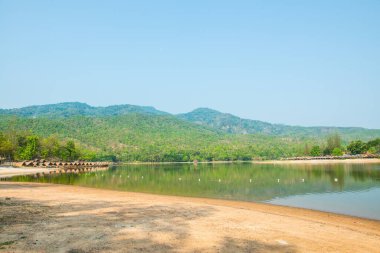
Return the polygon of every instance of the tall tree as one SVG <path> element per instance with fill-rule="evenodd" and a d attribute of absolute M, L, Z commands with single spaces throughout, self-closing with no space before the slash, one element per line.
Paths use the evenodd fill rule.
<path fill-rule="evenodd" d="M 71 160 L 75 160 L 77 158 L 77 154 L 75 144 L 74 142 L 70 140 L 71 141 L 67 141 L 65 148 L 68 154 L 68 160 L 73 161 Z"/>
<path fill-rule="evenodd" d="M 12 142 L 7 138 L 6 137 L 3 133 L 0 133 L 0 157 L 7 158 L 12 158 L 14 150 L 13 147 Z"/>
<path fill-rule="evenodd" d="M 32 136 L 27 136 L 25 141 L 25 146 L 21 149 L 20 156 L 21 159 L 28 160 L 34 159 L 39 157 L 40 153 L 40 144 L 39 137 L 35 135 L 30 135 Z"/>
<path fill-rule="evenodd" d="M 331 155 L 333 150 L 336 148 L 342 149 L 341 148 L 341 138 L 339 134 L 337 133 L 328 136 L 327 140 L 327 144 L 323 152 L 324 155 Z"/>

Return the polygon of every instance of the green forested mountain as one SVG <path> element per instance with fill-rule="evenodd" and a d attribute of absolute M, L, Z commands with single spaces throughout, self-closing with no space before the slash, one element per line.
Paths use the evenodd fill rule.
<path fill-rule="evenodd" d="M 316 138 L 322 138 L 334 133 L 338 133 L 346 140 L 360 139 L 367 140 L 378 137 L 380 136 L 380 130 L 376 130 L 354 127 L 311 127 L 291 126 L 279 124 L 273 124 L 257 120 L 243 119 L 233 115 L 216 111 L 208 108 L 199 108 L 191 112 L 177 115 L 180 118 L 190 122 L 205 126 L 207 126 L 219 131 L 231 134 L 262 134 L 276 136 L 290 136 Z"/>
<path fill-rule="evenodd" d="M 118 105 L 103 107 L 94 107 L 84 103 L 74 102 L 67 102 L 65 103 L 54 104 L 44 105 L 38 105 L 21 108 L 13 109 L 0 109 L 0 115 L 13 115 L 23 117 L 59 117 L 84 116 L 102 116 L 123 115 L 131 113 L 136 113 L 154 115 L 164 115 L 168 113 L 157 110 L 153 107 L 144 106 L 126 105 Z"/>
<path fill-rule="evenodd" d="M 346 141 L 357 139 L 369 140 L 380 136 L 380 130 L 354 127 L 311 127 L 291 126 L 279 124 L 273 124 L 257 120 L 244 119 L 227 113 L 223 113 L 207 108 L 199 108 L 191 112 L 175 115 L 171 115 L 188 122 L 203 126 L 217 133 L 238 134 L 260 134 L 274 136 L 287 136 L 313 138 L 322 138 L 332 133 L 339 133 Z M 67 118 L 80 116 L 97 117 L 104 117 L 137 114 L 153 116 L 170 116 L 170 114 L 148 106 L 124 105 L 118 105 L 103 107 L 94 107 L 83 103 L 71 102 L 55 104 L 30 106 L 22 108 L 12 109 L 0 109 L 0 116 L 16 116 L 24 118 Z"/>
<path fill-rule="evenodd" d="M 0 122 L 0 131 L 6 132 L 12 129 L 16 129 L 18 133 L 35 134 L 44 138 L 55 136 L 61 140 L 73 140 L 84 149 L 89 150 L 101 155 L 114 154 L 121 160 L 136 161 L 191 161 L 195 159 L 202 160 L 248 160 L 254 157 L 271 158 L 296 155 L 303 150 L 303 142 L 296 139 L 276 138 L 268 136 L 254 135 L 232 135 L 216 132 L 211 129 L 186 122 L 170 115 L 148 115 L 132 113 L 127 115 L 95 117 L 85 116 L 76 116 L 65 118 L 50 118 L 44 117 L 34 118 L 3 116 Z"/>
<path fill-rule="evenodd" d="M 60 153 L 59 157 L 72 157 L 66 153 L 67 146 L 71 150 L 75 144 L 79 151 L 76 157 L 91 159 L 114 156 L 119 160 L 130 161 L 179 161 L 206 160 L 236 160 L 269 159 L 309 154 L 311 147 L 317 145 L 323 146 L 329 133 L 338 132 L 345 142 L 355 139 L 369 140 L 380 136 L 380 131 L 357 128 L 311 128 L 276 125 L 259 121 L 241 119 L 235 116 L 207 109 L 199 109 L 187 114 L 175 115 L 159 111 L 151 107 L 144 107 L 129 105 L 123 105 L 104 107 L 94 107 L 81 103 L 62 103 L 51 105 L 26 107 L 18 109 L 0 110 L 0 157 L 3 153 L 18 159 L 25 157 L 51 155 Z"/>

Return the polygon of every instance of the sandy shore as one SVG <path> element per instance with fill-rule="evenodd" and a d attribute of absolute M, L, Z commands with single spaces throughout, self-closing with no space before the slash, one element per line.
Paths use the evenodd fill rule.
<path fill-rule="evenodd" d="M 21 168 L 9 167 L 0 167 L 0 178 L 6 178 L 19 175 L 32 175 L 38 173 L 48 173 L 51 171 L 56 170 L 52 168 L 39 168 L 35 167 L 29 168 L 25 168 L 19 167 Z"/>
<path fill-rule="evenodd" d="M 251 163 L 264 164 L 337 164 L 341 163 L 348 164 L 375 164 L 379 163 L 380 165 L 380 159 L 376 158 L 362 158 L 358 159 L 336 159 L 316 160 L 318 159 L 312 160 L 279 160 L 259 161 L 254 161 Z"/>
<path fill-rule="evenodd" d="M 376 163 L 380 163 L 380 158 L 354 158 L 350 159 L 322 159 L 300 160 L 263 160 L 241 161 L 201 161 L 197 164 L 224 164 L 243 163 L 266 164 L 319 164 L 334 163 L 332 164 L 339 163 L 367 164 Z M 118 164 L 135 165 L 168 164 L 193 164 L 193 162 L 122 162 Z"/>
<path fill-rule="evenodd" d="M 0 182 L 0 251 L 7 252 L 380 252 L 380 222 L 315 211 L 262 204 L 206 199 L 166 196 L 113 191 L 61 185 L 26 183 Z"/>
<path fill-rule="evenodd" d="M 223 161 L 203 162 L 199 162 L 200 164 L 205 163 L 205 164 L 210 163 L 216 164 L 231 163 L 243 163 L 266 164 L 285 164 L 283 165 L 290 164 L 288 165 L 295 164 L 340 164 L 380 164 L 380 159 L 376 158 L 369 159 L 343 159 L 345 160 L 340 159 L 320 160 L 280 160 L 258 161 L 244 161 L 246 162 L 238 161 Z M 23 168 L 23 167 L 18 168 L 14 167 L 0 167 L 0 178 L 5 178 L 20 175 L 32 175 L 38 173 L 48 173 L 55 170 L 57 168 L 27 167 Z M 149 163 L 144 163 L 140 162 L 138 163 L 135 162 L 131 163 L 120 163 L 123 164 L 141 165 L 144 164 L 182 164 L 174 162 Z M 186 162 L 185 164 L 190 164 Z"/>

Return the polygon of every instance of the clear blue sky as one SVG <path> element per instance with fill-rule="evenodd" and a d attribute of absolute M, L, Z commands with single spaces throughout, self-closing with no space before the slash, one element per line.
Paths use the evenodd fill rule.
<path fill-rule="evenodd" d="M 380 90 L 380 1 L 319 0 L 209 1 L 74 1 L 0 0 L 0 108 L 10 108 L 68 101 L 78 101 L 100 106 L 116 104 L 152 105 L 159 109 L 173 113 L 186 112 L 198 107 L 208 107 L 247 118 L 296 125 L 317 125 L 356 126 L 380 128 L 379 98 Z"/>

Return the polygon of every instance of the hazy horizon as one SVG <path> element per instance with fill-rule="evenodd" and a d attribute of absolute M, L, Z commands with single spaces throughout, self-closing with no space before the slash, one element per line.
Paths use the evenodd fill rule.
<path fill-rule="evenodd" d="M 171 1 L 143 1 L 139 2 L 117 1 L 104 2 L 92 1 L 0 1 L 0 29 L 2 36 L 0 43 L 0 108 L 14 108 L 71 101 L 79 101 L 95 106 L 126 104 L 149 106 L 174 114 L 189 112 L 202 106 L 248 119 L 289 125 L 359 127 L 380 129 L 380 120 L 377 103 L 380 92 L 380 34 L 377 29 L 380 25 L 380 1 L 272 1 L 195 1 L 178 3 Z"/>

